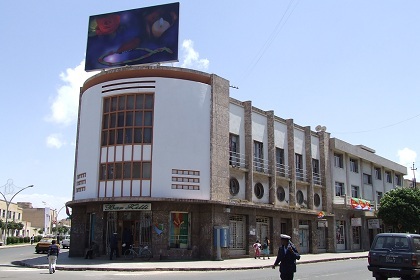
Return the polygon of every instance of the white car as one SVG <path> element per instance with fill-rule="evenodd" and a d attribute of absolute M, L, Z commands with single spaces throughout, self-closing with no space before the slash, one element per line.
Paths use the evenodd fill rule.
<path fill-rule="evenodd" d="M 65 237 L 60 241 L 62 248 L 69 248 L 70 246 L 70 235 L 65 235 L 67 236 L 63 236 Z"/>

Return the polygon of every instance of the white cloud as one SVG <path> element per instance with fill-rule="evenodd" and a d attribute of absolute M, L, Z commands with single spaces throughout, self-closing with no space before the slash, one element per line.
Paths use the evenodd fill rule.
<path fill-rule="evenodd" d="M 74 68 L 68 68 L 65 72 L 60 74 L 60 78 L 64 83 L 57 91 L 57 95 L 53 99 L 51 106 L 51 113 L 46 119 L 51 122 L 68 125 L 73 123 L 77 120 L 78 108 L 78 100 L 79 96 L 80 88 L 83 85 L 84 81 L 98 72 L 86 72 L 84 69 L 84 60 L 79 65 Z"/>
<path fill-rule="evenodd" d="M 399 163 L 407 167 L 407 171 L 408 173 L 405 177 L 405 178 L 410 179 L 413 177 L 413 174 L 411 169 L 413 165 L 413 164 L 416 160 L 417 154 L 416 152 L 408 148 L 405 148 L 401 150 L 398 150 Z M 418 175 L 416 171 L 416 180 L 418 177 Z"/>
<path fill-rule="evenodd" d="M 200 58 L 200 56 L 198 52 L 194 49 L 194 43 L 191 39 L 187 39 L 183 41 L 182 46 L 182 58 L 183 62 L 181 63 L 181 67 L 190 68 L 192 68 L 198 70 L 207 70 L 209 66 L 209 60 L 204 58 Z"/>
<path fill-rule="evenodd" d="M 60 149 L 62 146 L 66 144 L 62 139 L 62 135 L 60 134 L 52 134 L 48 136 L 46 140 L 47 147 L 52 148 Z"/>

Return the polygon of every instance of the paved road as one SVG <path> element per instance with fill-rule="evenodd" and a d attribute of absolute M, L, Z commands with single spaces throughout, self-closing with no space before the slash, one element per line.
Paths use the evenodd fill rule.
<path fill-rule="evenodd" d="M 269 268 L 245 270 L 228 270 L 206 271 L 77 271 L 59 270 L 53 275 L 48 274 L 48 269 L 39 269 L 20 267 L 0 266 L 0 279 L 9 279 L 30 280 L 47 279 L 51 280 L 51 277 L 57 277 L 61 280 L 89 280 L 93 279 L 112 280 L 159 280 L 163 279 L 180 280 L 211 280 L 215 279 L 220 280 L 230 279 L 241 280 L 279 280 L 279 275 L 278 270 Z M 325 262 L 321 263 L 315 263 L 301 264 L 297 266 L 298 271 L 295 275 L 295 280 L 348 280 L 361 279 L 366 280 L 373 279 L 370 272 L 366 269 L 366 259 L 354 259 L 350 260 Z"/>

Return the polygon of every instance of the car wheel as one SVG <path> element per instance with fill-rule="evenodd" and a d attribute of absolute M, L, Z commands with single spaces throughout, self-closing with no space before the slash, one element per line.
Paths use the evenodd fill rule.
<path fill-rule="evenodd" d="M 37 250 L 36 249 L 36 253 L 39 254 L 41 252 Z"/>
<path fill-rule="evenodd" d="M 387 280 L 388 278 L 384 276 L 376 276 L 376 278 L 375 276 L 376 280 Z"/>

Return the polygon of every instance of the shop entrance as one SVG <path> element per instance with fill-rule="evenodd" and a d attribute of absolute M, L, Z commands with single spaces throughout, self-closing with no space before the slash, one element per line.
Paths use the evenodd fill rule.
<path fill-rule="evenodd" d="M 110 237 L 115 231 L 118 235 L 119 247 L 121 250 L 120 251 L 122 255 L 126 249 L 131 245 L 135 247 L 143 246 L 147 246 L 152 250 L 152 215 L 151 211 L 134 211 L 130 212 L 109 212 L 108 215 L 107 232 L 106 236 L 107 244 L 107 248 L 109 248 L 109 243 Z"/>

